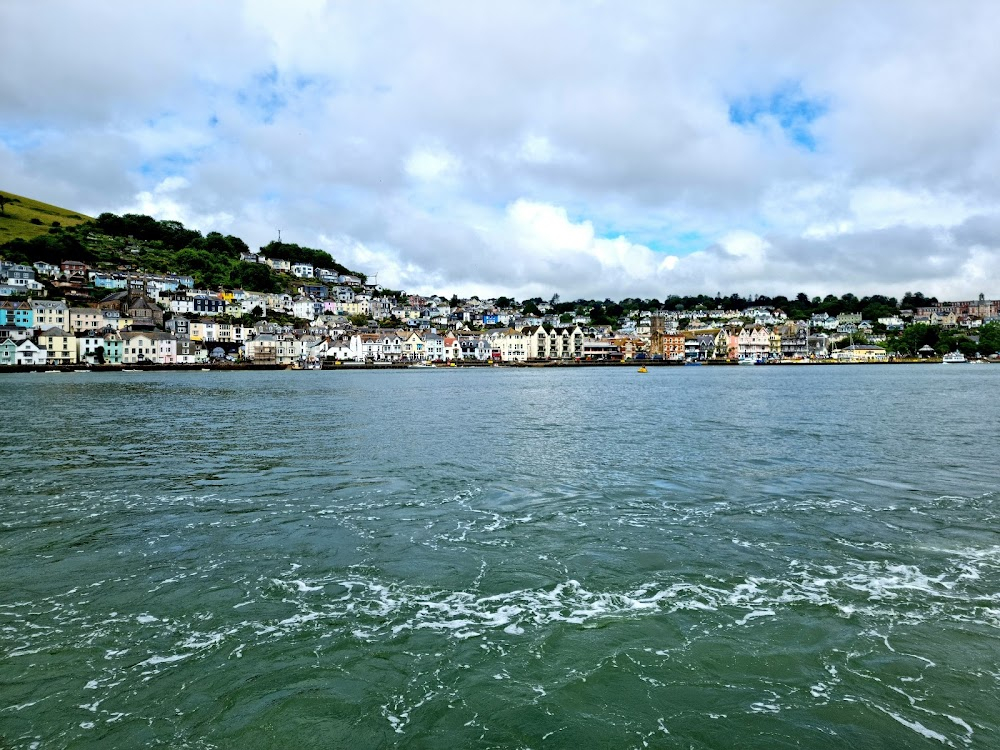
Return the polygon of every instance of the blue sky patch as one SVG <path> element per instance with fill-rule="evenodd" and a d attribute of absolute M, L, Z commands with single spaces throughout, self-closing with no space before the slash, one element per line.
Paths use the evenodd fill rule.
<path fill-rule="evenodd" d="M 165 178 L 173 176 L 180 176 L 197 161 L 194 155 L 183 155 L 179 153 L 170 153 L 147 160 L 141 163 L 137 170 L 141 175 L 158 182 Z"/>
<path fill-rule="evenodd" d="M 272 124 L 275 115 L 287 106 L 288 100 L 279 79 L 277 68 L 273 66 L 265 72 L 253 77 L 249 86 L 236 92 L 236 101 L 242 107 L 251 111 L 257 119 L 266 124 Z"/>
<path fill-rule="evenodd" d="M 283 75 L 274 65 L 265 71 L 252 77 L 249 85 L 238 90 L 235 96 L 237 104 L 263 124 L 271 124 L 276 116 L 291 106 L 294 101 L 307 101 L 318 94 L 328 93 L 331 89 L 331 81 L 322 76 L 300 74 L 296 75 Z"/>
<path fill-rule="evenodd" d="M 786 137 L 797 145 L 811 151 L 816 150 L 817 142 L 811 130 L 812 124 L 829 110 L 826 103 L 820 100 L 810 98 L 804 95 L 799 85 L 794 83 L 784 85 L 766 94 L 757 94 L 729 101 L 729 121 L 744 128 L 759 125 L 762 118 L 770 118 L 779 125 Z"/>
<path fill-rule="evenodd" d="M 26 127 L 19 129 L 8 129 L 0 128 L 0 142 L 13 152 L 21 153 L 33 150 L 41 146 L 53 134 L 40 128 L 34 127 Z"/>

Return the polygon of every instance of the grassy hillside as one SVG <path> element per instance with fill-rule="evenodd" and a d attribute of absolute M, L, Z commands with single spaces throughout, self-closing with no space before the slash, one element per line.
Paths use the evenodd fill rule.
<path fill-rule="evenodd" d="M 0 215 L 0 257 L 18 263 L 31 264 L 39 261 L 56 264 L 64 260 L 76 260 L 102 270 L 136 269 L 153 273 L 174 273 L 192 276 L 196 287 L 209 289 L 241 287 L 250 291 L 295 293 L 302 281 L 287 273 L 278 273 L 267 265 L 241 260 L 250 249 L 240 237 L 213 232 L 205 235 L 176 221 L 158 220 L 145 215 L 104 213 L 94 218 L 6 192 L 0 192 L 5 198 L 4 213 Z M 365 274 L 347 269 L 325 251 L 284 243 L 271 243 L 265 249 L 269 257 L 306 262 L 365 280 Z"/>
<path fill-rule="evenodd" d="M 5 191 L 0 190 L 0 194 L 6 197 L 10 202 L 4 204 L 3 211 L 0 215 L 0 245 L 16 238 L 28 239 L 47 233 L 53 222 L 58 222 L 56 226 L 68 227 L 77 225 L 93 218 L 77 212 L 40 202 Z"/>

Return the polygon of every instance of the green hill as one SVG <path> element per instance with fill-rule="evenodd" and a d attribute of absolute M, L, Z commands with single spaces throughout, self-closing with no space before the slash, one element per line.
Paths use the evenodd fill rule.
<path fill-rule="evenodd" d="M 176 221 L 155 219 L 144 215 L 103 213 L 94 218 L 9 193 L 0 192 L 4 199 L 3 212 L 0 216 L 0 258 L 17 263 L 31 264 L 39 261 L 56 264 L 64 260 L 76 260 L 98 269 L 111 271 L 136 270 L 152 273 L 173 273 L 191 276 L 197 287 L 211 289 L 241 287 L 250 291 L 295 293 L 302 281 L 287 273 L 278 273 L 267 265 L 242 260 L 250 250 L 241 238 L 212 231 L 205 235 Z M 346 268 L 325 251 L 284 243 L 271 243 L 264 249 L 268 257 L 308 263 L 366 280 L 366 275 Z"/>
<path fill-rule="evenodd" d="M 28 239 L 47 233 L 52 226 L 70 227 L 93 219 L 83 214 L 4 191 L 0 191 L 0 195 L 6 199 L 3 205 L 3 211 L 0 215 L 0 245 L 17 238 Z"/>

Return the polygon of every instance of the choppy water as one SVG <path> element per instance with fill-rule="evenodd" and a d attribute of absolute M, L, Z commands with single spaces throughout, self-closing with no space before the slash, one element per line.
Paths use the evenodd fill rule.
<path fill-rule="evenodd" d="M 37 374 L 0 376 L 3 425 L 0 456 L 0 748 L 219 747 L 784 748 L 1000 748 L 1000 563 L 998 446 L 1000 367 L 860 367 L 618 369 L 355 372 Z"/>

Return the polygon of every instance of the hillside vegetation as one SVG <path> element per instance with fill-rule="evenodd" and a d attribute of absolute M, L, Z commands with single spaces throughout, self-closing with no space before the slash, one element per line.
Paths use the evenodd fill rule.
<path fill-rule="evenodd" d="M 2 206 L 0 213 L 0 245 L 17 238 L 28 239 L 45 234 L 53 227 L 71 227 L 93 219 L 83 214 L 4 191 L 0 191 L 0 202 Z"/>
<path fill-rule="evenodd" d="M 240 237 L 213 232 L 204 235 L 175 221 L 161 221 L 145 215 L 104 213 L 93 218 L 4 192 L 8 200 L 4 206 L 6 216 L 0 216 L 0 229 L 7 228 L 6 234 L 0 235 L 0 257 L 16 262 L 29 264 L 39 261 L 56 264 L 63 260 L 75 260 L 108 270 L 139 270 L 148 272 L 190 275 L 198 288 L 240 287 L 251 291 L 266 292 L 292 291 L 301 281 L 279 273 L 265 265 L 241 260 L 241 254 L 250 250 Z M 305 262 L 365 279 L 365 274 L 347 269 L 324 251 L 291 244 L 271 243 L 264 250 L 265 256 Z"/>

